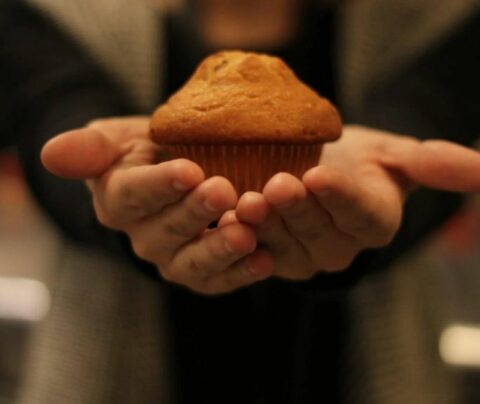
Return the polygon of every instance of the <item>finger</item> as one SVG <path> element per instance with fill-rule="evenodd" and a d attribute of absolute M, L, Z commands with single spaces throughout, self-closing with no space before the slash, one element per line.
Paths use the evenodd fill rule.
<path fill-rule="evenodd" d="M 330 215 L 321 206 L 316 203 L 312 197 L 307 197 L 305 187 L 297 178 L 289 174 L 281 173 L 273 177 L 266 185 L 262 194 L 251 192 L 245 193 L 238 202 L 236 210 L 238 219 L 242 222 L 254 225 L 258 228 L 260 241 L 265 242 L 270 242 L 279 235 L 276 244 L 283 243 L 276 248 L 283 251 L 291 241 L 279 228 L 283 224 L 294 238 L 304 244 L 308 241 L 308 244 L 315 243 L 314 249 L 317 254 L 320 250 L 317 245 L 324 247 L 326 242 L 330 243 L 331 239 L 339 232 L 333 225 Z M 270 206 L 272 206 L 284 223 L 274 219 Z"/>
<path fill-rule="evenodd" d="M 269 208 L 264 196 L 261 194 L 249 192 L 242 195 L 236 207 L 236 214 L 239 221 L 248 224 L 254 225 L 259 245 L 263 246 L 272 254 L 274 263 L 275 275 L 288 279 L 307 279 L 311 278 L 314 272 L 311 259 L 308 253 L 295 237 L 288 231 L 281 217 Z"/>
<path fill-rule="evenodd" d="M 323 166 L 318 166 L 306 172 L 303 178 L 304 185 L 316 196 L 319 203 L 329 213 L 335 226 L 343 232 L 355 238 L 370 247 L 384 245 L 390 242 L 400 224 L 402 208 L 402 202 L 401 193 L 393 181 L 381 176 L 369 176 L 367 184 L 363 181 L 355 181 L 350 177 L 334 169 Z"/>
<path fill-rule="evenodd" d="M 476 151 L 451 142 L 440 140 L 431 140 L 420 142 L 410 139 L 403 140 L 402 147 L 392 145 L 391 150 L 383 155 L 382 161 L 385 166 L 398 170 L 413 182 L 427 187 L 456 192 L 480 192 L 480 154 Z"/>
<path fill-rule="evenodd" d="M 319 269 L 330 271 L 338 270 L 347 267 L 360 248 L 360 243 L 354 238 L 339 229 L 332 219 L 331 214 L 322 206 L 318 202 L 312 194 L 308 194 L 304 184 L 295 177 L 289 174 L 279 174 L 271 179 L 266 185 L 264 189 L 265 198 L 275 209 L 277 213 L 281 216 L 288 231 L 308 252 L 313 262 L 319 265 Z"/>
<path fill-rule="evenodd" d="M 245 287 L 266 279 L 273 275 L 274 271 L 274 265 L 273 258 L 270 252 L 265 249 L 258 249 L 246 258 L 236 262 L 222 272 L 206 279 L 202 286 L 202 293 L 211 294 L 218 294 L 231 292 L 240 288 Z"/>
<path fill-rule="evenodd" d="M 277 207 L 288 207 L 297 201 L 305 198 L 307 194 L 307 191 L 301 182 L 297 178 L 290 174 L 286 173 L 278 173 L 268 181 L 263 190 L 263 193 L 268 203 L 269 203 Z"/>
<path fill-rule="evenodd" d="M 247 192 L 240 197 L 235 210 L 236 216 L 239 222 L 253 225 L 258 233 L 259 241 L 266 242 L 273 240 L 272 236 L 277 233 L 279 237 L 275 239 L 275 245 L 281 242 L 290 243 L 290 238 L 286 238 L 284 233 L 283 224 L 280 217 L 270 208 L 263 194 L 255 192 Z"/>
<path fill-rule="evenodd" d="M 102 223 L 110 227 L 121 226 L 126 223 L 154 214 L 161 212 L 164 207 L 183 198 L 186 192 L 199 185 L 204 180 L 204 174 L 200 167 L 191 161 L 183 159 L 178 159 L 154 165 L 147 165 L 115 170 L 100 179 L 89 183 L 94 196 L 97 213 Z"/>
<path fill-rule="evenodd" d="M 218 227 L 220 228 L 234 223 L 238 223 L 238 220 L 236 216 L 235 210 L 232 209 L 224 213 L 220 219 L 218 223 Z"/>
<path fill-rule="evenodd" d="M 267 217 L 271 211 L 268 203 L 263 194 L 251 191 L 243 194 L 240 198 L 235 211 L 236 219 L 244 223 L 256 226 L 264 222 Z"/>
<path fill-rule="evenodd" d="M 211 222 L 218 220 L 225 212 L 234 208 L 237 201 L 237 196 L 232 184 L 223 177 L 211 177 L 202 183 L 178 202 L 165 207 L 160 214 L 151 216 L 131 225 L 126 231 L 130 235 L 135 252 L 141 257 L 150 261 L 166 264 L 173 256 L 179 248 L 201 234 Z"/>
<path fill-rule="evenodd" d="M 95 128 L 101 131 L 106 131 L 107 133 L 115 133 L 115 137 L 116 139 L 119 135 L 122 140 L 136 138 L 138 137 L 140 133 L 147 138 L 149 137 L 149 127 L 151 119 L 149 116 L 136 115 L 136 116 L 101 118 L 90 121 L 86 126 L 89 128 Z"/>
<path fill-rule="evenodd" d="M 205 283 L 207 278 L 224 271 L 230 266 L 241 258 L 254 251 L 256 247 L 256 241 L 254 232 L 250 227 L 240 224 L 233 224 L 222 228 L 210 231 L 205 233 L 195 241 L 186 245 L 177 252 L 171 262 L 162 273 L 165 278 L 170 281 L 188 286 L 197 290 L 202 289 Z"/>
<path fill-rule="evenodd" d="M 96 120 L 90 123 L 87 127 L 66 132 L 55 137 L 45 144 L 41 153 L 42 162 L 49 171 L 56 175 L 76 179 L 86 179 L 100 176 L 116 162 L 126 155 L 131 159 L 142 160 L 143 163 L 160 161 L 157 157 L 162 149 L 149 140 L 149 117 L 125 117 L 123 118 L 113 118 Z"/>
<path fill-rule="evenodd" d="M 307 252 L 300 244 L 296 238 L 289 233 L 281 217 L 271 209 L 264 195 L 256 192 L 247 192 L 241 196 L 237 204 L 236 211 L 236 215 L 239 221 L 243 223 L 247 223 L 254 226 L 256 231 L 258 243 L 263 246 L 271 252 L 274 261 L 275 275 L 290 279 L 309 279 L 312 275 L 312 271 L 309 265 L 310 259 Z"/>
<path fill-rule="evenodd" d="M 41 159 L 44 166 L 52 173 L 59 176 L 75 179 L 84 179 L 96 177 L 100 175 L 105 171 L 118 159 L 123 155 L 123 150 L 117 144 L 107 137 L 101 132 L 93 128 L 84 128 L 67 132 L 53 138 L 46 143 L 41 152 Z"/>

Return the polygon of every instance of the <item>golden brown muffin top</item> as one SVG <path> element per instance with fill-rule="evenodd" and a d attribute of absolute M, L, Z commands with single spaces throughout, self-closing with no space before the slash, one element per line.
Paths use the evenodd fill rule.
<path fill-rule="evenodd" d="M 189 81 L 164 104 L 155 111 L 151 122 L 152 138 L 159 143 L 194 143 L 201 144 L 220 143 L 321 142 L 335 140 L 341 135 L 341 120 L 338 113 L 329 101 L 321 97 L 299 80 L 288 66 L 279 58 L 266 55 L 236 51 L 224 51 L 209 56 L 201 63 Z"/>

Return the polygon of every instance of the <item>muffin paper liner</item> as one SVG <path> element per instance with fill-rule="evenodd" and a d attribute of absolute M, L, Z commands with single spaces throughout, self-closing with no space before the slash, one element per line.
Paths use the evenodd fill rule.
<path fill-rule="evenodd" d="M 254 191 L 261 192 L 267 181 L 275 174 L 281 172 L 287 172 L 301 179 L 303 175 L 308 169 L 317 165 L 319 160 L 323 144 L 319 143 L 309 144 L 249 144 L 201 145 L 197 144 L 189 145 L 184 144 L 170 145 L 165 145 L 167 152 L 174 158 L 184 158 L 194 161 L 204 170 L 206 177 L 220 175 L 230 180 L 240 195 L 247 191 Z"/>

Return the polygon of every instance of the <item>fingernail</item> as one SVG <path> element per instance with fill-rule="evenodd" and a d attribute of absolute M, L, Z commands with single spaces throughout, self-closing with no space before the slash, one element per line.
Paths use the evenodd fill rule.
<path fill-rule="evenodd" d="M 206 210 L 210 211 L 211 212 L 218 212 L 218 209 L 217 209 L 211 205 L 211 203 L 207 200 L 205 200 L 203 204 Z"/>
<path fill-rule="evenodd" d="M 180 191 L 185 191 L 191 188 L 190 186 L 181 182 L 177 180 L 174 180 L 172 184 L 172 186 L 175 190 Z"/>
<path fill-rule="evenodd" d="M 228 253 L 233 253 L 234 251 L 230 244 L 226 241 L 224 243 L 224 247 Z"/>

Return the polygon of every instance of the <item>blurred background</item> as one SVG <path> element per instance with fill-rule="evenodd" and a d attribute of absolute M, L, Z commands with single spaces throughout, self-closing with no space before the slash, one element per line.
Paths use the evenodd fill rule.
<path fill-rule="evenodd" d="M 46 286 L 46 278 L 57 256 L 57 236 L 55 231 L 37 208 L 23 180 L 21 169 L 16 157 L 15 150 L 6 148 L 0 152 L 0 403 L 13 403 L 17 390 L 21 386 L 22 373 L 26 365 L 25 360 L 31 338 L 37 327 L 47 315 L 50 307 L 50 292 Z"/>

